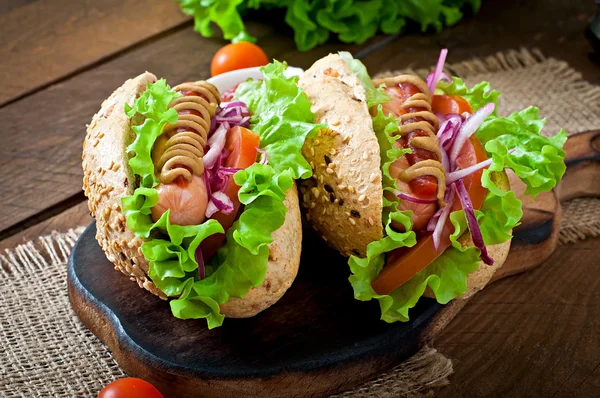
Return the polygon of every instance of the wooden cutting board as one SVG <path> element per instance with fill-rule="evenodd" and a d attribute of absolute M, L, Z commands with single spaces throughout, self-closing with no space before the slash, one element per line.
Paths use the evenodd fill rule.
<path fill-rule="evenodd" d="M 123 275 L 114 271 L 95 240 L 95 224 L 91 224 L 73 249 L 68 266 L 68 284 L 70 303 L 81 321 L 108 346 L 118 363 L 129 375 L 145 379 L 157 386 L 166 397 L 269 396 L 322 396 L 351 388 L 389 369 L 415 353 L 445 327 L 466 303 L 457 299 L 444 307 L 431 299 L 422 299 L 412 312 L 410 322 L 389 324 L 380 321 L 378 303 L 354 301 L 348 278 L 347 260 L 329 248 L 308 228 L 304 229 L 304 247 L 299 274 L 291 289 L 275 306 L 251 319 L 227 319 L 221 328 L 208 330 L 203 320 L 181 320 L 172 318 L 168 304 L 138 288 Z M 539 196 L 535 203 L 525 199 L 523 224 L 515 230 L 511 251 L 506 263 L 497 273 L 494 280 L 525 271 L 542 263 L 556 247 L 561 216 L 559 199 L 600 194 L 600 132 L 594 131 L 570 137 L 566 145 L 568 170 L 558 190 Z M 521 194 L 524 188 L 516 183 L 512 189 Z"/>

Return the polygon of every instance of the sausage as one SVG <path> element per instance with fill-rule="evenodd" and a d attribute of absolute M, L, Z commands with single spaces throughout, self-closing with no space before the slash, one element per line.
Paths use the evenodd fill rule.
<path fill-rule="evenodd" d="M 382 109 L 385 115 L 392 114 L 400 119 L 400 137 L 395 142 L 395 146 L 399 148 L 410 148 L 413 152 L 400 157 L 390 168 L 390 173 L 397 181 L 398 188 L 404 193 L 423 199 L 436 199 L 439 206 L 444 206 L 445 180 L 445 171 L 441 163 L 441 154 L 436 134 L 439 123 L 436 117 L 431 110 L 431 103 L 432 99 L 427 86 L 419 77 L 410 75 L 404 75 L 374 82 L 376 85 L 387 84 L 385 91 L 391 99 L 382 105 Z M 436 204 L 420 204 L 403 200 L 398 209 L 413 211 L 413 230 L 419 230 L 425 228 L 430 218 L 434 215 L 437 208 Z"/>
<path fill-rule="evenodd" d="M 177 111 L 178 119 L 176 123 L 166 126 L 154 146 L 152 155 L 160 184 L 157 188 L 159 195 L 159 202 L 152 210 L 152 217 L 155 222 L 167 209 L 171 209 L 170 216 L 171 223 L 181 225 L 195 225 L 204 221 L 208 199 L 207 188 L 203 179 L 204 167 L 203 158 L 211 125 L 211 118 L 215 116 L 216 110 L 220 103 L 220 95 L 215 86 L 207 82 L 200 81 L 191 83 L 184 83 L 173 88 L 182 95 L 174 100 L 168 105 Z"/>

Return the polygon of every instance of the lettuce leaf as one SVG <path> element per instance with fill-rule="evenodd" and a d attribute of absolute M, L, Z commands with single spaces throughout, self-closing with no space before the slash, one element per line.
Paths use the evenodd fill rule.
<path fill-rule="evenodd" d="M 381 104 L 389 101 L 389 96 L 384 92 L 383 87 L 375 87 L 370 76 L 369 75 L 365 66 L 360 60 L 354 59 L 349 52 L 339 52 L 339 54 L 350 68 L 352 72 L 356 75 L 365 89 L 366 93 L 367 107 L 370 108 L 375 105 Z"/>
<path fill-rule="evenodd" d="M 242 297 L 253 287 L 262 284 L 266 273 L 269 251 L 268 246 L 273 240 L 272 233 L 283 225 L 287 209 L 283 203 L 286 191 L 292 187 L 294 169 L 280 165 L 277 160 L 299 152 L 305 137 L 293 137 L 300 130 L 288 131 L 283 144 L 275 146 L 269 165 L 255 164 L 248 168 L 237 172 L 233 178 L 241 187 L 238 198 L 245 207 L 238 219 L 227 232 L 225 242 L 205 266 L 205 278 L 200 281 L 195 253 L 201 242 L 210 235 L 224 232 L 222 226 L 215 220 L 208 220 L 199 225 L 187 226 L 172 225 L 169 221 L 169 210 L 156 222 L 152 222 L 151 209 L 158 201 L 157 184 L 150 152 L 165 123 L 176 123 L 177 111 L 168 108 L 169 103 L 178 95 L 167 86 L 164 80 L 148 85 L 146 90 L 135 102 L 133 107 L 126 107 L 127 116 L 134 117 L 137 113 L 146 117 L 141 125 L 131 127 L 136 135 L 134 142 L 127 148 L 130 158 L 129 163 L 140 184 L 131 196 L 124 197 L 121 202 L 128 226 L 135 235 L 145 240 L 141 248 L 143 254 L 149 263 L 149 276 L 156 286 L 169 297 L 174 297 L 170 304 L 173 315 L 179 318 L 206 318 L 209 328 L 220 326 L 224 318 L 219 305 L 228 301 L 230 297 Z M 288 125 L 295 125 L 295 112 L 289 112 Z"/>
<path fill-rule="evenodd" d="M 327 125 L 315 124 L 315 116 L 311 110 L 311 103 L 307 96 L 297 85 L 298 77 L 285 77 L 284 73 L 288 64 L 275 61 L 270 64 L 261 68 L 264 80 L 251 80 L 240 84 L 235 93 L 235 98 L 246 103 L 252 114 L 250 128 L 260 136 L 260 146 L 267 151 L 269 163 L 273 165 L 276 172 L 289 171 L 294 179 L 309 178 L 312 174 L 312 169 L 301 153 L 302 146 L 307 137 L 313 136 L 318 129 Z"/>
<path fill-rule="evenodd" d="M 478 12 L 482 0 L 303 0 L 177 0 L 184 13 L 194 17 L 196 31 L 206 37 L 211 37 L 215 34 L 210 24 L 215 23 L 222 31 L 225 39 L 244 40 L 255 40 L 247 32 L 241 16 L 250 8 L 265 12 L 274 8 L 285 9 L 285 21 L 294 31 L 294 38 L 298 49 L 302 51 L 308 50 L 327 41 L 331 33 L 335 34 L 341 42 L 362 44 L 380 31 L 389 34 L 401 33 L 409 21 L 417 22 L 423 32 L 432 28 L 439 32 L 444 26 L 452 26 L 462 19 L 464 11 Z"/>
<path fill-rule="evenodd" d="M 481 82 L 470 88 L 459 77 L 453 77 L 451 82 L 440 80 L 436 89 L 436 93 L 455 95 L 459 95 L 465 98 L 470 104 L 474 112 L 481 108 L 489 103 L 494 103 L 495 105 L 494 116 L 498 105 L 498 99 L 501 93 L 497 90 L 493 90 L 489 82 Z"/>
<path fill-rule="evenodd" d="M 480 226 L 484 241 L 488 245 L 500 244 L 511 239 L 513 229 L 518 225 L 522 215 L 521 203 L 512 191 L 505 191 L 496 184 L 494 172 L 510 168 L 527 184 L 527 192 L 534 196 L 540 192 L 552 189 L 561 178 L 565 170 L 563 145 L 567 137 L 563 130 L 553 137 L 547 138 L 539 135 L 545 121 L 539 118 L 539 110 L 531 107 L 504 118 L 494 114 L 489 116 L 476 133 L 494 162 L 482 175 L 482 184 L 489 189 L 481 209 L 475 212 Z M 434 261 L 389 295 L 377 295 L 371 287 L 371 282 L 385 265 L 385 253 L 398 247 L 414 245 L 409 237 L 399 240 L 395 232 L 379 241 L 369 244 L 366 258 L 351 257 L 349 263 L 353 274 L 350 278 L 356 298 L 360 300 L 378 299 L 384 321 L 388 322 L 409 321 L 409 310 L 414 307 L 428 286 L 438 302 L 444 304 L 464 293 L 467 287 L 467 276 L 478 268 L 480 261 L 480 250 L 473 246 L 462 247 L 457 238 L 468 231 L 464 211 L 460 210 L 450 213 L 450 219 L 455 229 L 450 238 L 452 246 Z M 475 111 L 490 102 L 497 104 L 500 93 L 491 89 L 489 83 L 482 82 L 469 89 L 458 77 L 451 82 L 439 82 L 438 87 L 439 92 L 465 96 Z M 373 119 L 373 125 L 379 140 L 382 156 L 382 165 L 384 189 L 389 192 L 394 183 L 388 173 L 389 161 L 394 158 L 391 134 L 398 129 L 393 124 L 393 117 L 384 117 L 379 106 L 379 112 Z M 390 234 L 389 226 L 390 216 L 402 223 L 403 218 L 388 210 L 386 232 Z M 406 214 L 409 218 L 403 222 L 406 228 L 410 226 L 410 214 Z M 396 245 L 389 244 L 395 237 Z M 394 205 L 387 201 L 388 206 Z"/>
<path fill-rule="evenodd" d="M 546 119 L 539 119 L 539 109 L 534 107 L 529 107 L 506 118 L 495 116 L 489 116 L 477 131 L 477 136 L 484 145 L 486 150 L 493 160 L 492 165 L 483 172 L 482 181 L 483 185 L 497 195 L 503 195 L 504 191 L 500 190 L 491 180 L 489 173 L 507 168 L 512 170 L 527 186 L 525 194 L 530 194 L 534 198 L 541 192 L 549 191 L 560 181 L 566 169 L 564 161 L 565 153 L 562 148 L 567 139 L 566 131 L 562 130 L 554 136 L 550 138 L 539 135 Z M 515 151 L 510 153 L 510 149 Z"/>

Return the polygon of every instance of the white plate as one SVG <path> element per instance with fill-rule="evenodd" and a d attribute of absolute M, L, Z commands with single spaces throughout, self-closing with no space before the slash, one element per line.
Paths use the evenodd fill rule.
<path fill-rule="evenodd" d="M 240 83 L 250 78 L 262 80 L 263 77 L 259 67 L 252 67 L 228 72 L 215 76 L 207 80 L 209 82 L 215 85 L 218 89 L 220 93 L 223 93 Z M 299 76 L 303 73 L 303 69 L 289 66 L 286 70 L 284 74 L 286 77 L 293 76 Z"/>

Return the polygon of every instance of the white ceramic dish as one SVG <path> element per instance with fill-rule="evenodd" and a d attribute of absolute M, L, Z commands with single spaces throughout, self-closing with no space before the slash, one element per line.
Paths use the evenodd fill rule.
<path fill-rule="evenodd" d="M 250 78 L 263 80 L 262 74 L 260 71 L 260 67 L 253 67 L 227 72 L 213 77 L 207 80 L 216 86 L 221 94 L 234 87 L 238 84 Z M 285 72 L 285 76 L 299 76 L 303 73 L 303 69 L 289 66 Z"/>

